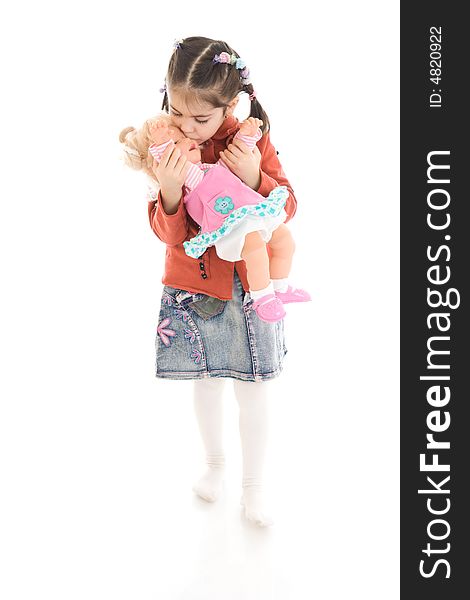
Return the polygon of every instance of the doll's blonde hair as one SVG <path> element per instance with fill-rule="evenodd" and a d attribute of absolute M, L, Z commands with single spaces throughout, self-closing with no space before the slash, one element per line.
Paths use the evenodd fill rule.
<path fill-rule="evenodd" d="M 122 130 L 119 135 L 119 140 L 122 145 L 122 159 L 126 165 L 135 170 L 143 170 L 151 179 L 156 180 L 155 176 L 152 169 L 153 157 L 148 153 L 149 146 L 153 143 L 150 136 L 150 127 L 158 120 L 165 120 L 170 123 L 169 115 L 160 114 L 150 119 L 146 120 L 140 129 L 136 129 L 131 126 Z"/>

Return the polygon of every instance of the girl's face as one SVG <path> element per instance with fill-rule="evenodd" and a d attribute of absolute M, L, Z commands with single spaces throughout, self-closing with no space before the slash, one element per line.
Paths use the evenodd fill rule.
<path fill-rule="evenodd" d="M 231 102 L 227 108 L 223 107 L 219 107 L 215 108 L 206 102 L 192 101 L 176 90 L 168 90 L 169 110 L 173 124 L 180 128 L 186 137 L 194 141 L 199 145 L 211 138 L 218 130 L 222 124 L 226 114 L 230 114 L 238 101 L 238 97 Z"/>

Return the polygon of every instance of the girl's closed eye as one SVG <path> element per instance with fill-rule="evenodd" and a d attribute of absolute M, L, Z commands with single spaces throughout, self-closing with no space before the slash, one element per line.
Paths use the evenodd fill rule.
<path fill-rule="evenodd" d="M 195 121 L 199 124 L 204 124 L 208 123 L 210 119 L 201 120 L 195 117 Z M 176 111 L 170 110 L 170 114 L 174 117 L 178 119 L 179 117 L 180 119 L 182 115 L 175 112 Z"/>

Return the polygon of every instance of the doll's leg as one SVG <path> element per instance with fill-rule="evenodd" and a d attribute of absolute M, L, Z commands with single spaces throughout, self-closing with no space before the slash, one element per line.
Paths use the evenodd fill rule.
<path fill-rule="evenodd" d="M 268 424 L 268 400 L 267 387 L 270 382 L 249 382 L 234 380 L 234 391 L 240 408 L 239 419 L 239 425 L 243 459 L 243 470 L 242 487 L 243 493 L 241 501 L 244 507 L 246 517 L 260 526 L 267 526 L 272 524 L 273 520 L 265 511 L 263 505 L 263 470 L 267 440 Z"/>
<path fill-rule="evenodd" d="M 247 270 L 247 275 L 250 291 L 258 291 L 263 290 L 269 286 L 270 282 L 270 277 L 269 256 L 268 256 L 265 243 L 258 232 L 254 231 L 246 235 L 244 244 L 241 255 L 246 264 Z"/>
<path fill-rule="evenodd" d="M 288 280 L 291 269 L 293 257 L 295 250 L 295 243 L 291 233 L 285 224 L 281 224 L 272 234 L 271 240 L 268 242 L 271 252 L 270 269 L 270 273 L 274 289 L 276 295 L 284 304 L 295 302 L 305 302 L 311 300 L 310 294 L 302 289 L 290 286 Z"/>
<path fill-rule="evenodd" d="M 285 224 L 281 224 L 273 231 L 272 236 L 268 244 L 271 250 L 270 271 L 270 275 L 272 280 L 287 279 L 291 269 L 292 261 L 295 250 L 295 244 L 291 232 Z"/>
<path fill-rule="evenodd" d="M 269 257 L 266 245 L 258 231 L 247 233 L 241 255 L 245 262 L 247 270 L 247 277 L 251 296 L 253 300 L 253 308 L 256 312 L 259 318 L 268 322 L 276 322 L 283 318 L 286 314 L 281 301 L 275 296 L 273 285 L 270 279 L 269 270 Z"/>
<path fill-rule="evenodd" d="M 208 467 L 205 473 L 193 486 L 193 491 L 203 499 L 212 502 L 216 500 L 222 488 L 225 469 L 225 458 L 222 439 L 223 421 L 223 392 L 225 379 L 214 379 L 194 380 L 194 408 L 206 454 L 206 460 Z"/>

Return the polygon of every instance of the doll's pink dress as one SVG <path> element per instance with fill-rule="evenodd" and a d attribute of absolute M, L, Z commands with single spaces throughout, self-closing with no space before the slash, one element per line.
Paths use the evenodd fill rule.
<path fill-rule="evenodd" d="M 217 254 L 221 259 L 234 262 L 241 260 L 241 254 L 247 233 L 258 231 L 265 242 L 270 240 L 273 232 L 287 217 L 284 207 L 289 194 L 286 186 L 277 186 L 266 198 L 246 185 L 226 167 L 222 160 L 214 164 L 202 163 L 192 164 L 185 180 L 185 192 L 183 198 L 187 212 L 200 226 L 200 232 L 189 241 L 183 243 L 187 255 L 196 258 L 200 257 L 209 246 L 215 245 Z M 262 134 L 259 129 L 256 136 L 247 136 L 237 133 L 235 137 L 241 139 L 252 149 Z M 149 149 L 152 155 L 159 160 L 170 141 L 160 145 L 152 145 Z"/>

